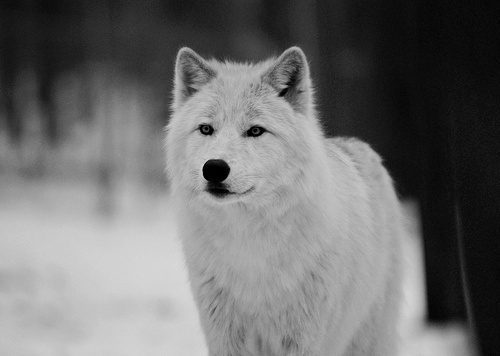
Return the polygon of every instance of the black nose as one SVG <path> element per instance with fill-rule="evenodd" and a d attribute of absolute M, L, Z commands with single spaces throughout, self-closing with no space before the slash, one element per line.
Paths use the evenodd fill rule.
<path fill-rule="evenodd" d="M 214 183 L 220 183 L 224 181 L 228 176 L 230 171 L 230 167 L 224 160 L 218 159 L 211 159 L 206 162 L 203 167 L 203 177 L 208 181 Z"/>

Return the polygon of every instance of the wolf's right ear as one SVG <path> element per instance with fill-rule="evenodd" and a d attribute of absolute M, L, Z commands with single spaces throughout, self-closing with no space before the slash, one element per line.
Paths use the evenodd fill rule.
<path fill-rule="evenodd" d="M 184 47 L 179 50 L 176 61 L 174 87 L 174 97 L 173 108 L 176 109 L 180 107 L 190 97 L 216 76 L 216 73 L 204 59 L 188 47 Z"/>
<path fill-rule="evenodd" d="M 291 47 L 284 52 L 273 64 L 269 70 L 264 75 L 263 80 L 272 86 L 276 91 L 278 96 L 282 97 L 291 105 L 294 110 L 307 116 L 313 105 L 312 100 L 312 90 L 308 64 L 304 52 L 298 47 Z"/>

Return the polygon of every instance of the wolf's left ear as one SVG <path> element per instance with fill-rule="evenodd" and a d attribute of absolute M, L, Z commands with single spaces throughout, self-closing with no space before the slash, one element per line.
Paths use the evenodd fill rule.
<path fill-rule="evenodd" d="M 174 100 L 173 105 L 174 109 L 178 108 L 188 99 L 199 90 L 213 78 L 217 75 L 215 71 L 201 56 L 189 48 L 185 47 L 178 52 L 175 70 L 174 95 Z"/>
<path fill-rule="evenodd" d="M 311 107 L 312 93 L 308 63 L 304 53 L 299 47 L 291 47 L 284 52 L 272 65 L 270 69 L 263 75 L 263 80 L 269 84 L 277 91 L 278 95 L 288 101 L 295 111 L 306 114 Z"/>

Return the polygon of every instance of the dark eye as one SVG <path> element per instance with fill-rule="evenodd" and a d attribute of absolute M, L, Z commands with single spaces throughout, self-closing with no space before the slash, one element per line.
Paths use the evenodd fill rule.
<path fill-rule="evenodd" d="M 212 135 L 214 131 L 213 127 L 207 124 L 203 124 L 199 126 L 199 131 L 204 135 Z"/>
<path fill-rule="evenodd" d="M 252 137 L 257 137 L 261 135 L 266 131 L 264 128 L 257 126 L 252 126 L 247 132 L 247 136 Z"/>

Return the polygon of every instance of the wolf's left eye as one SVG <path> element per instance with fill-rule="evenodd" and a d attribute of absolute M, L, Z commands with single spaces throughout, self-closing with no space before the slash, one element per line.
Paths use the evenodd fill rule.
<path fill-rule="evenodd" d="M 207 124 L 203 124 L 199 126 L 199 131 L 204 135 L 212 135 L 214 131 L 213 127 Z"/>
<path fill-rule="evenodd" d="M 261 135 L 266 131 L 264 128 L 257 126 L 252 126 L 247 132 L 247 136 L 252 137 L 257 137 Z"/>

